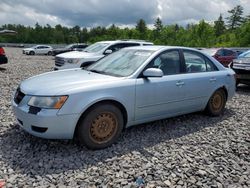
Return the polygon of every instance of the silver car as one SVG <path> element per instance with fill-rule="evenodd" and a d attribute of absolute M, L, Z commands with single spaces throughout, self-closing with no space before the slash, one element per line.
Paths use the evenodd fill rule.
<path fill-rule="evenodd" d="M 233 70 L 224 67 L 214 59 L 194 49 L 181 47 L 153 46 L 141 46 L 139 47 L 125 48 L 104 58 L 84 69 L 79 68 L 46 73 L 33 77 L 23 81 L 18 88 L 12 102 L 14 112 L 21 127 L 26 131 L 35 136 L 51 139 L 72 139 L 75 135 L 81 143 L 92 149 L 98 149 L 107 147 L 115 142 L 124 128 L 134 125 L 147 122 L 194 112 L 206 110 L 209 115 L 213 116 L 217 116 L 222 114 L 227 100 L 231 99 L 235 92 L 235 74 Z"/>

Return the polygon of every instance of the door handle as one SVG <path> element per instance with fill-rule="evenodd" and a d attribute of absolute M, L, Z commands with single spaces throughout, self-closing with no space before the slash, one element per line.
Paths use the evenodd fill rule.
<path fill-rule="evenodd" d="M 183 86 L 185 83 L 182 81 L 178 81 L 177 83 L 176 81 L 176 86 Z"/>
<path fill-rule="evenodd" d="M 216 78 L 210 78 L 210 82 L 216 82 Z"/>

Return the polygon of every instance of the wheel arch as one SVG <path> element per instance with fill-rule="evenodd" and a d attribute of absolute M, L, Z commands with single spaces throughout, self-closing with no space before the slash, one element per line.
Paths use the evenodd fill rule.
<path fill-rule="evenodd" d="M 92 104 L 83 111 L 78 120 L 74 131 L 74 138 L 76 135 L 76 133 L 79 126 L 80 121 L 88 114 L 91 109 L 99 105 L 107 104 L 111 104 L 115 106 L 120 110 L 121 110 L 121 111 L 123 118 L 124 123 L 123 128 L 125 128 L 128 120 L 128 114 L 126 109 L 124 105 L 120 102 L 116 100 L 112 99 L 103 99 L 105 100 L 98 101 Z"/>
<path fill-rule="evenodd" d="M 225 92 L 226 98 L 226 102 L 228 98 L 228 91 L 225 85 L 224 85 L 220 87 L 215 90 L 214 92 L 220 89 L 221 89 Z"/>

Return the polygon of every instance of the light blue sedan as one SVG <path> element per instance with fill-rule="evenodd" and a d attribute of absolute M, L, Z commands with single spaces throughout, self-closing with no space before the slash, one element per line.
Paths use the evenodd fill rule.
<path fill-rule="evenodd" d="M 53 139 L 71 139 L 76 136 L 80 142 L 91 149 L 99 149 L 107 147 L 115 142 L 124 128 L 134 125 L 193 112 L 206 110 L 207 113 L 212 116 L 217 116 L 222 114 L 227 100 L 231 99 L 235 92 L 235 74 L 233 70 L 224 67 L 213 58 L 206 55 L 201 52 L 190 48 L 161 46 L 142 46 L 123 49 L 104 58 L 84 69 L 74 69 L 51 72 L 32 77 L 22 82 L 18 88 L 12 102 L 14 112 L 21 127 L 26 131 L 33 135 L 44 138 Z"/>

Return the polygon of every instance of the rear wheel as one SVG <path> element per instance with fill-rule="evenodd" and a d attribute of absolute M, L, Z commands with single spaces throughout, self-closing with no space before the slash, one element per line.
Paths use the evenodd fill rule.
<path fill-rule="evenodd" d="M 52 55 L 52 52 L 50 51 L 49 50 L 48 55 Z"/>
<path fill-rule="evenodd" d="M 90 149 L 100 149 L 105 148 L 113 144 L 118 138 L 123 128 L 123 117 L 120 110 L 116 106 L 109 104 L 102 104 L 92 108 L 83 119 L 79 121 L 77 132 L 77 136 L 80 143 L 83 144 Z"/>
<path fill-rule="evenodd" d="M 224 90 L 223 89 L 219 89 L 217 90 L 216 90 L 210 98 L 207 105 L 206 110 L 207 111 L 209 115 L 214 116 L 218 116 L 222 114 L 224 110 L 226 102 L 226 95 Z"/>
<path fill-rule="evenodd" d="M 30 55 L 35 55 L 35 52 L 34 51 L 30 51 L 29 54 Z"/>

